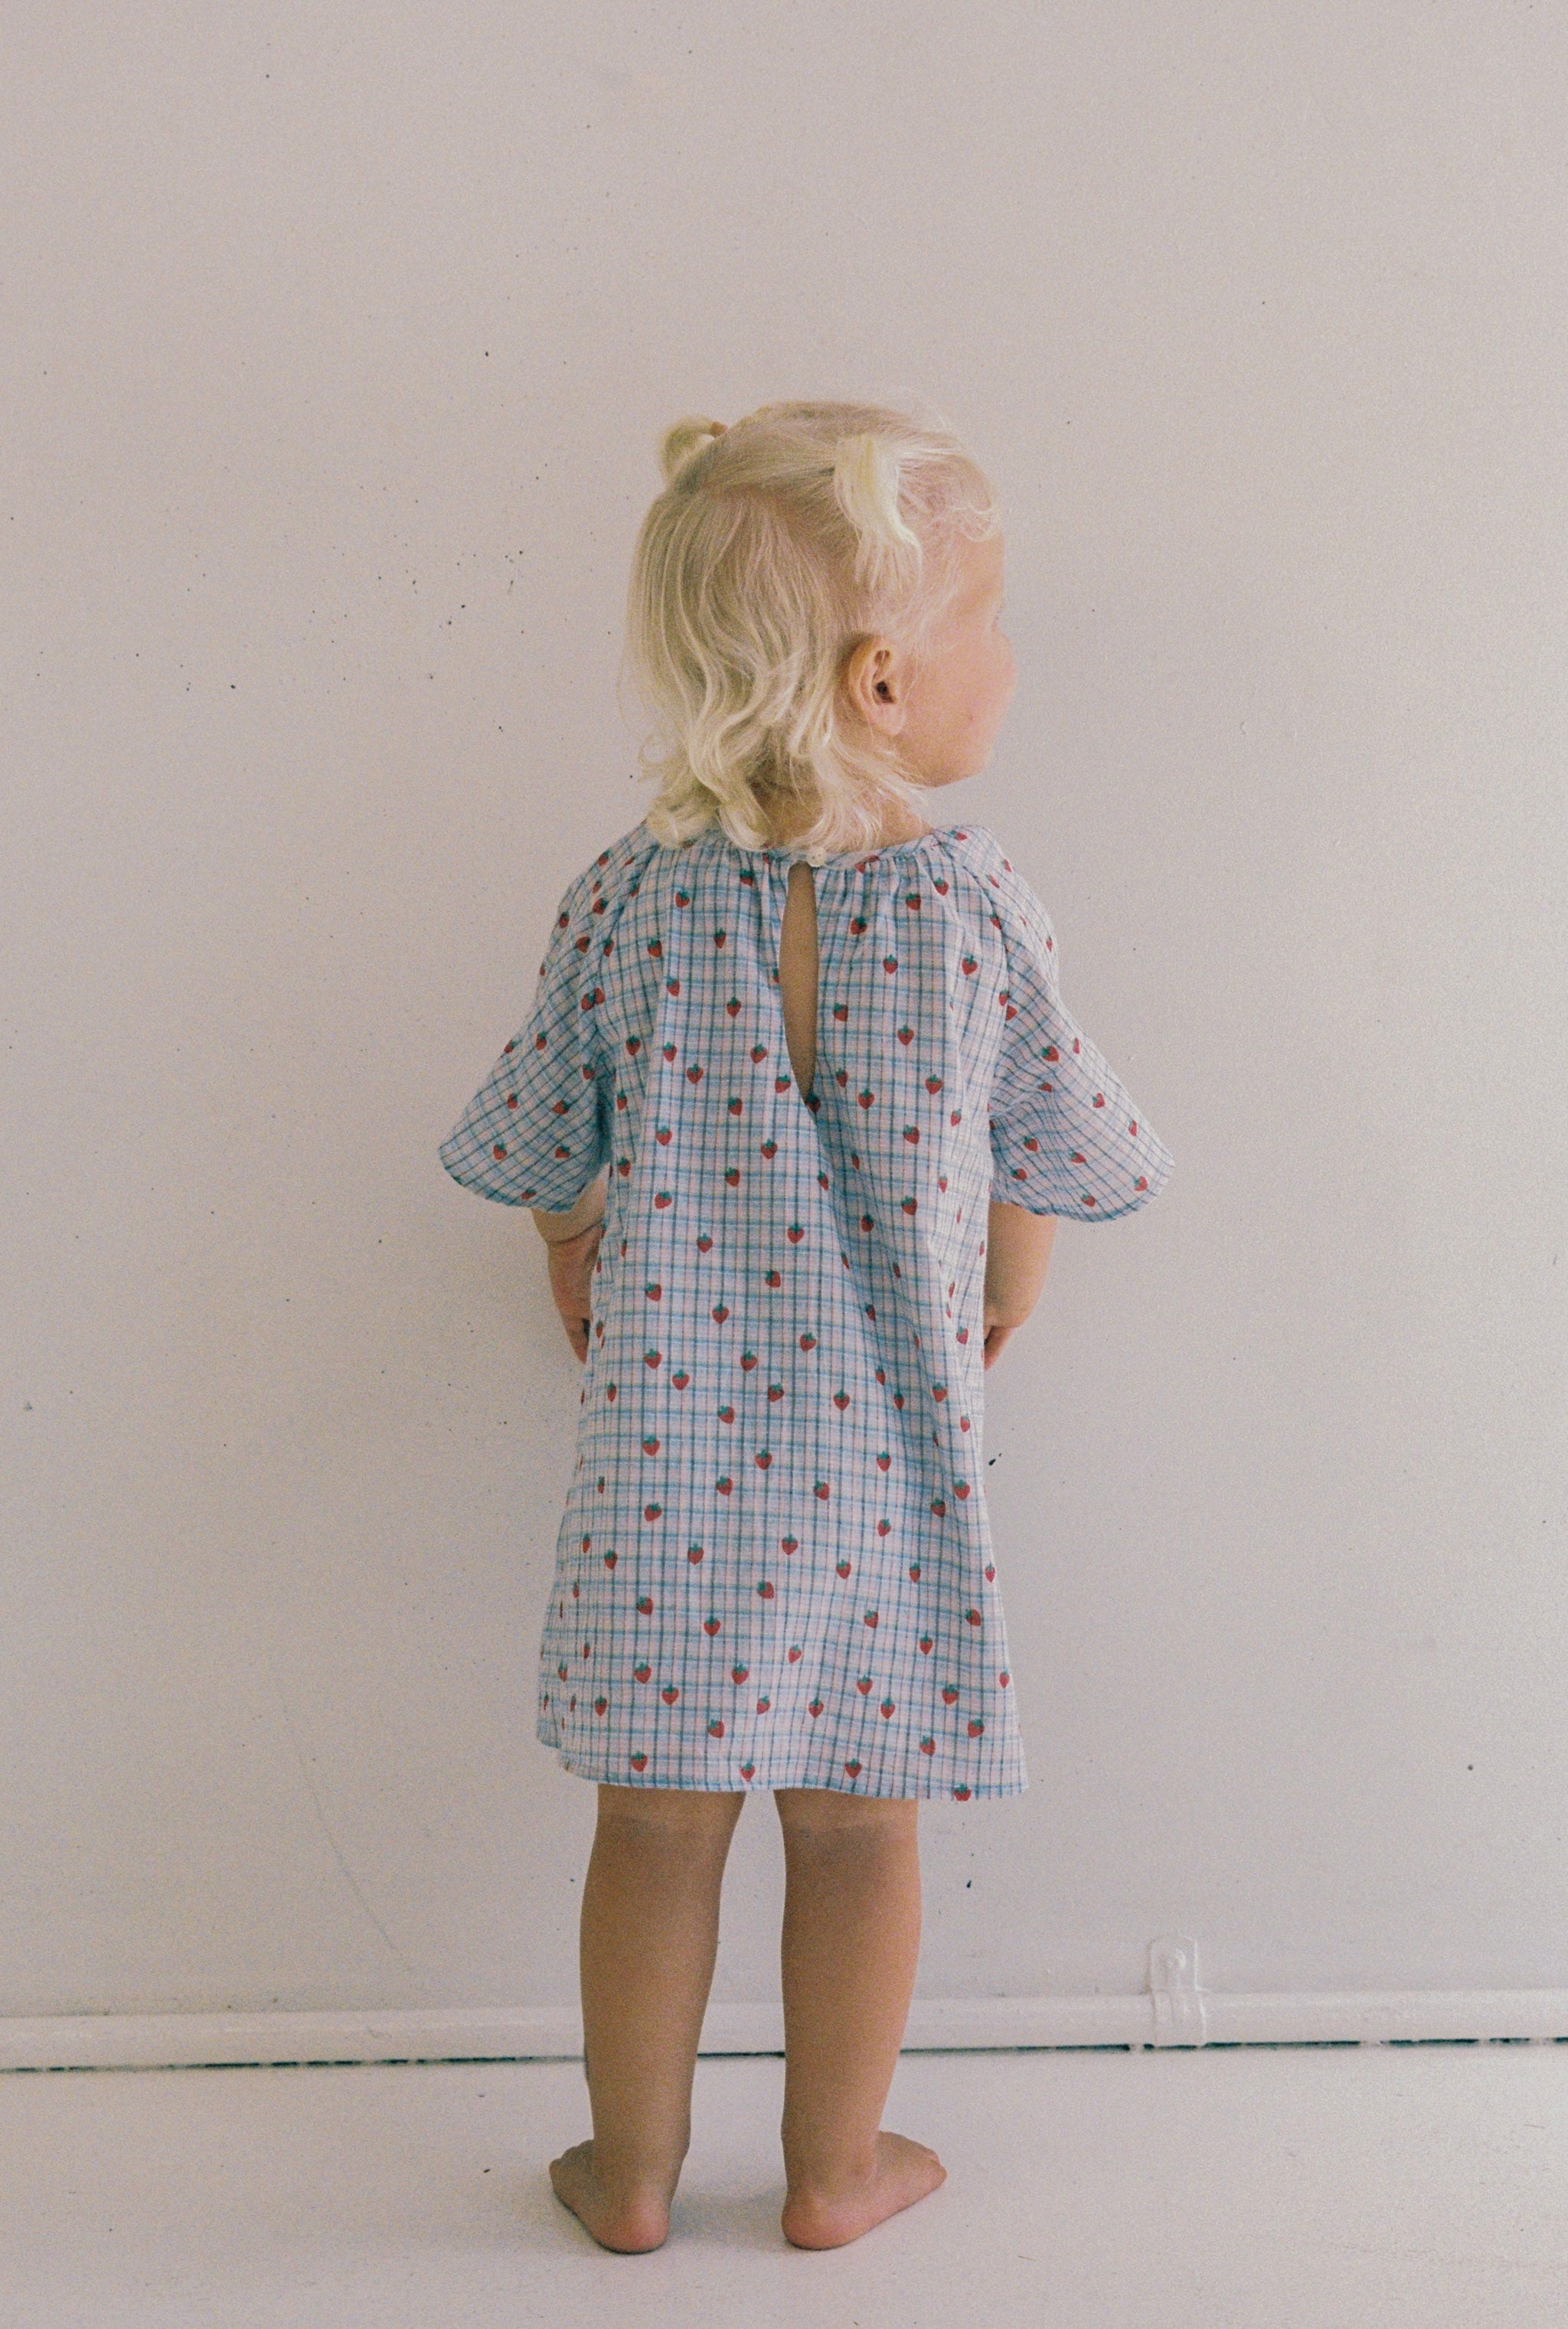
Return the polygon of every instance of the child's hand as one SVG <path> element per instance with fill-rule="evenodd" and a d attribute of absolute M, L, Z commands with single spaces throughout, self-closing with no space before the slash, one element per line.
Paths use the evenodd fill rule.
<path fill-rule="evenodd" d="M 1013 1333 L 1029 1318 L 1042 1290 L 1055 1233 L 1056 1216 L 1042 1215 L 991 1201 L 988 1211 L 983 1309 L 985 1368 L 988 1370 Z"/>
<path fill-rule="evenodd" d="M 548 1271 L 553 1297 L 565 1325 L 573 1351 L 580 1362 L 586 1363 L 592 1309 L 591 1280 L 604 1226 L 602 1216 L 572 1238 L 548 1242 Z"/>

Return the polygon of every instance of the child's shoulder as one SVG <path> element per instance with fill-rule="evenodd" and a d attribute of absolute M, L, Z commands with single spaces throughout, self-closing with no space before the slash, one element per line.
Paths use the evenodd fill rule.
<path fill-rule="evenodd" d="M 1015 864 L 996 835 L 983 825 L 968 823 L 952 829 L 942 837 L 957 862 L 967 866 L 1000 904 L 1025 911 L 1039 909 L 1039 901 L 1028 880 Z"/>
<path fill-rule="evenodd" d="M 562 928 L 585 915 L 604 916 L 635 895 L 649 861 L 662 847 L 648 830 L 646 818 L 605 847 L 571 881 L 562 897 L 557 927 Z"/>

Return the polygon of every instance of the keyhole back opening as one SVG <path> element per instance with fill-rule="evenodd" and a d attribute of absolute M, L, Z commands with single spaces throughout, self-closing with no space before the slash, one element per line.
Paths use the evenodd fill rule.
<path fill-rule="evenodd" d="M 781 928 L 779 974 L 781 1006 L 791 1068 L 800 1094 L 808 1103 L 813 1098 L 816 1064 L 818 976 L 818 945 L 815 870 L 807 861 L 798 860 L 790 864 Z"/>

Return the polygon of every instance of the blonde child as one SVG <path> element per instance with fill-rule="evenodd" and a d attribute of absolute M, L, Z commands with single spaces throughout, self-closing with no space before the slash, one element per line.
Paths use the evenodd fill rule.
<path fill-rule="evenodd" d="M 606 2249 L 658 2248 L 689 2139 L 693 2073 L 716 1952 L 722 1872 L 746 1794 L 772 1790 L 784 1837 L 785 2237 L 803 2249 L 841 2246 L 935 2189 L 946 2172 L 930 2147 L 880 2126 L 912 1994 L 921 1931 L 918 1802 L 1009 1796 L 1026 1784 L 984 1495 L 983 1375 L 1039 1297 L 1057 1217 L 1109 1221 L 1157 1196 L 1174 1159 L 1062 1002 L 1053 932 L 1041 902 L 984 827 L 930 824 L 930 796 L 984 769 L 1015 684 L 1013 653 L 999 626 L 1004 541 L 990 486 L 947 428 L 878 405 L 779 402 L 733 424 L 681 420 L 663 438 L 665 486 L 639 530 L 629 594 L 628 650 L 660 733 L 657 798 L 566 891 L 552 930 L 533 1010 L 440 1149 L 446 1169 L 477 1193 L 533 1210 L 583 1383 L 576 1455 L 540 1655 L 538 1737 L 600 1791 L 580 1925 L 582 2007 L 593 2135 L 551 2163 L 555 2192 Z"/>

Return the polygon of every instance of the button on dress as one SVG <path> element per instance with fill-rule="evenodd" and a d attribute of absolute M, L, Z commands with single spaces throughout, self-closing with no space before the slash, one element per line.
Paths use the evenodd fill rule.
<path fill-rule="evenodd" d="M 988 1202 L 1100 1222 L 1147 1205 L 1169 1178 L 1173 1156 L 1061 999 L 1054 930 L 1037 897 L 984 827 L 960 825 L 817 867 L 818 1014 L 815 1092 L 802 1096 L 790 1069 L 778 976 L 790 851 L 740 848 L 716 825 L 678 849 L 660 845 L 640 822 L 574 880 L 560 902 L 531 1012 L 439 1151 L 462 1186 L 503 1203 L 566 1212 L 602 1167 L 609 1167 L 576 1447 L 540 1652 L 536 1734 L 571 1771 L 593 1781 L 709 1790 L 814 1786 L 882 1796 L 973 1798 L 1021 1793 L 1027 1781 L 985 1494 L 983 1304 Z"/>

